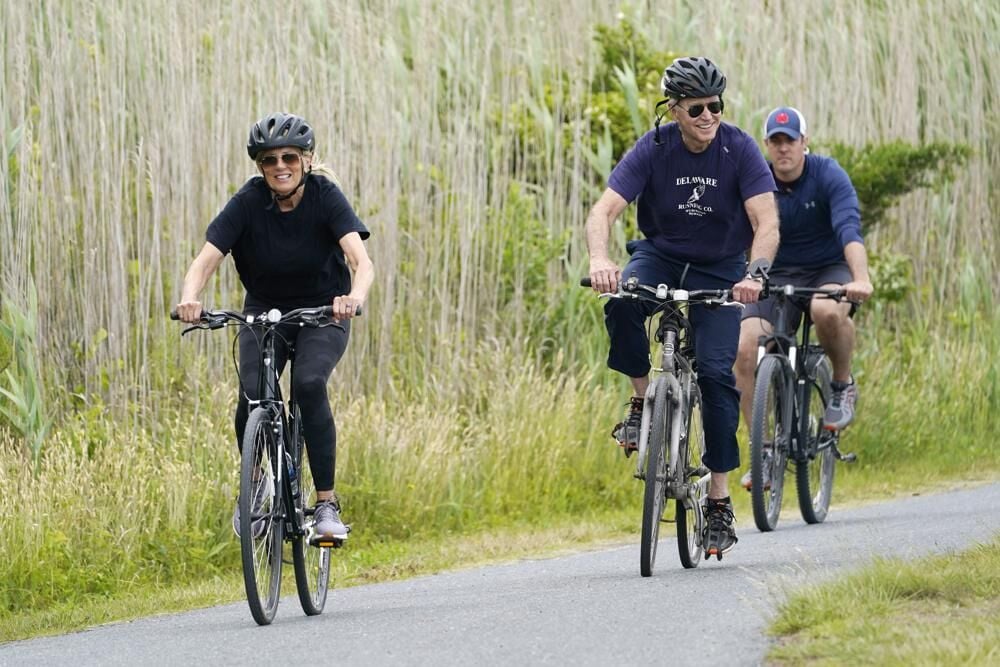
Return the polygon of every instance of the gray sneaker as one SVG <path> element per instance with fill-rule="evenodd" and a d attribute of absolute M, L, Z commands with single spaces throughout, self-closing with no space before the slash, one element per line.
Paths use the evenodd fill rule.
<path fill-rule="evenodd" d="M 853 421 L 855 409 L 859 393 L 856 385 L 852 380 L 851 384 L 839 382 L 831 382 L 832 396 L 824 415 L 824 429 L 831 431 L 838 431 L 844 429 Z"/>
<path fill-rule="evenodd" d="M 771 486 L 771 475 L 773 464 L 773 453 L 772 446 L 765 443 L 762 454 L 763 462 L 763 466 L 762 473 L 764 490 L 770 490 Z M 748 492 L 752 487 L 752 475 L 751 470 L 748 470 L 742 477 L 740 483 Z"/>
<path fill-rule="evenodd" d="M 259 515 L 269 500 L 273 507 L 273 484 L 270 474 L 261 481 L 255 484 L 253 490 L 253 494 L 252 515 Z M 254 538 L 259 538 L 264 534 L 267 524 L 265 518 L 260 518 L 252 521 L 251 525 Z M 240 537 L 240 514 L 239 499 L 237 499 L 232 522 L 235 534 Z"/>
<path fill-rule="evenodd" d="M 329 538 L 337 540 L 345 540 L 348 536 L 349 530 L 341 520 L 339 513 L 340 509 L 339 503 L 335 500 L 318 501 L 314 508 L 313 518 L 316 538 Z"/>

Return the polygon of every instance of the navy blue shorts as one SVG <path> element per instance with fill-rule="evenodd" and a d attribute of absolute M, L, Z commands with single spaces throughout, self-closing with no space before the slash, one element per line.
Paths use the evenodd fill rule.
<path fill-rule="evenodd" d="M 702 396 L 702 409 L 706 448 L 703 463 L 714 472 L 726 472 L 739 467 L 739 452 L 735 434 L 739 417 L 739 397 L 732 369 L 738 348 L 740 317 L 738 309 L 727 307 L 712 308 L 693 306 L 688 313 L 694 331 L 698 381 Z M 647 240 L 629 242 L 628 249 L 633 255 L 622 271 L 623 280 L 635 275 L 642 284 L 699 289 L 731 288 L 745 273 L 745 258 L 741 255 L 708 264 L 693 264 L 666 255 Z M 633 378 L 644 377 L 650 372 L 650 347 L 645 323 L 653 306 L 637 302 L 613 299 L 605 305 L 605 322 L 611 340 L 608 362 L 610 368 Z"/>
<path fill-rule="evenodd" d="M 846 261 L 818 267 L 788 267 L 769 271 L 769 282 L 774 285 L 792 284 L 798 287 L 811 287 L 816 288 L 829 284 L 842 285 L 854 280 L 852 274 Z M 760 318 L 773 323 L 776 317 L 776 299 L 768 298 L 746 306 L 742 313 L 742 319 L 753 318 Z M 790 299 L 788 313 L 790 322 L 797 328 L 802 315 L 802 309 L 796 301 Z"/>

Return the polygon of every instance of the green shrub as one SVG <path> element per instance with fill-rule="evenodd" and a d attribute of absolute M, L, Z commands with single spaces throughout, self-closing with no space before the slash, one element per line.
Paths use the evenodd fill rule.
<path fill-rule="evenodd" d="M 832 143 L 824 146 L 824 151 L 836 159 L 849 175 L 857 192 L 861 206 L 863 227 L 866 233 L 878 226 L 889 221 L 888 211 L 903 195 L 919 189 L 947 183 L 953 178 L 955 169 L 965 163 L 971 155 L 971 148 L 965 145 L 938 142 L 916 146 L 898 139 L 887 143 L 870 143 L 858 149 L 841 143 Z"/>

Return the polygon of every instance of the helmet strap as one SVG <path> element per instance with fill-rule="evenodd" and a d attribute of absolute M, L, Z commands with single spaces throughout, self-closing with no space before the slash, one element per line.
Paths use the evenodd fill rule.
<path fill-rule="evenodd" d="M 313 170 L 310 164 L 309 170 L 303 172 L 299 182 L 295 189 L 286 195 L 280 195 L 272 190 L 272 194 L 275 201 L 284 201 L 293 197 L 304 186 L 307 175 Z"/>
<path fill-rule="evenodd" d="M 671 99 L 667 98 L 657 104 L 654 110 L 656 117 L 654 125 L 654 143 L 657 145 L 662 145 L 659 133 L 659 126 L 667 112 L 661 112 L 660 107 L 669 103 Z"/>

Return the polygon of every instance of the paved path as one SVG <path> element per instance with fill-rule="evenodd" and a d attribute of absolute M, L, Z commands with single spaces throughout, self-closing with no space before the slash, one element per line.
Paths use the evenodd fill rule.
<path fill-rule="evenodd" d="M 458 665 L 545 664 L 604 665 L 612 664 L 759 665 L 769 645 L 763 631 L 783 594 L 807 579 L 862 565 L 878 555 L 912 557 L 954 550 L 990 540 L 1000 526 L 1000 486 L 996 484 L 850 509 L 833 508 L 826 523 L 810 527 L 801 522 L 793 498 L 789 498 L 777 531 L 765 535 L 756 531 L 750 517 L 741 517 L 739 545 L 720 563 L 712 559 L 693 571 L 680 568 L 672 536 L 664 537 L 654 577 L 639 578 L 637 543 L 562 557 L 532 560 L 334 591 L 322 616 L 306 618 L 294 596 L 283 599 L 274 624 L 259 629 L 243 603 L 116 624 L 63 636 L 0 645 L 0 665 L 45 664 L 101 665 L 204 664 L 288 664 L 292 660 L 348 665 Z"/>

